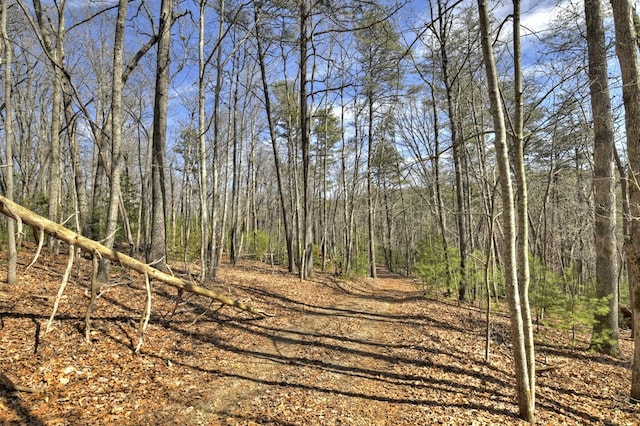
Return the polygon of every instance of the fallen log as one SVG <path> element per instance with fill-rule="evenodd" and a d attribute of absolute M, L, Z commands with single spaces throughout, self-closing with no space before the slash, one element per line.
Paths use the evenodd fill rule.
<path fill-rule="evenodd" d="M 118 262 L 122 265 L 149 277 L 182 290 L 200 295 L 237 309 L 261 316 L 274 316 L 266 312 L 200 286 L 189 283 L 184 280 L 161 271 L 136 259 L 125 254 L 109 248 L 95 241 L 81 235 L 61 225 L 47 219 L 16 203 L 0 195 L 0 213 L 20 221 L 36 229 L 43 231 L 48 235 L 91 253 L 97 253 L 101 256 L 114 262 Z"/>

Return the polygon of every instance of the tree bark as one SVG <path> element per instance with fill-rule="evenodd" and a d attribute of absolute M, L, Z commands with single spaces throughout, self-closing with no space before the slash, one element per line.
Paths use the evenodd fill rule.
<path fill-rule="evenodd" d="M 302 153 L 303 193 L 303 210 L 301 243 L 303 247 L 302 252 L 300 268 L 300 273 L 301 279 L 305 279 L 313 274 L 313 241 L 311 217 L 312 213 L 310 183 L 310 147 L 309 122 L 307 100 L 307 49 L 309 37 L 308 38 L 307 30 L 310 13 L 307 9 L 307 0 L 300 0 L 300 30 L 299 49 L 300 61 L 299 65 L 300 71 L 300 88 L 299 92 L 300 106 L 300 132 Z"/>
<path fill-rule="evenodd" d="M 522 332 L 524 340 L 524 345 L 529 386 L 529 393 L 531 400 L 531 407 L 535 406 L 535 355 L 533 331 L 529 298 L 530 271 L 529 264 L 529 228 L 528 193 L 524 160 L 524 109 L 522 79 L 522 57 L 520 35 L 520 0 L 513 0 L 513 26 L 514 72 L 515 108 L 513 121 L 514 125 L 513 134 L 513 151 L 512 155 L 518 192 L 516 201 L 517 223 L 516 227 L 517 231 L 517 265 L 518 270 L 517 279 L 520 297 L 520 304 L 522 320 Z"/>
<path fill-rule="evenodd" d="M 623 99 L 625 107 L 625 120 L 629 169 L 628 178 L 631 183 L 629 187 L 629 203 L 630 223 L 629 238 L 625 242 L 625 250 L 627 257 L 629 283 L 634 335 L 634 350 L 630 397 L 635 401 L 640 401 L 640 219 L 640 187 L 637 182 L 640 171 L 640 128 L 637 124 L 637 120 L 640 115 L 640 63 L 638 57 L 637 35 L 633 19 L 633 7 L 629 0 L 611 1 L 615 25 L 616 53 L 620 65 L 622 80 Z"/>
<path fill-rule="evenodd" d="M 295 264 L 294 259 L 292 235 L 291 227 L 286 207 L 286 200 L 282 175 L 282 168 L 279 154 L 277 137 L 270 97 L 270 92 L 268 86 L 264 56 L 264 52 L 262 46 L 262 38 L 260 32 L 258 13 L 258 6 L 254 2 L 254 13 L 256 37 L 256 46 L 259 63 L 266 115 L 270 138 L 274 157 L 274 161 L 281 212 L 285 236 L 287 256 L 288 260 L 288 271 L 293 273 Z"/>
<path fill-rule="evenodd" d="M 198 153 L 199 171 L 198 178 L 200 202 L 201 224 L 201 236 L 200 259 L 201 266 L 200 277 L 200 283 L 203 284 L 208 276 L 208 259 L 207 252 L 210 224 L 210 220 L 208 212 L 208 187 L 207 156 L 205 134 L 206 129 L 205 118 L 205 68 L 206 64 L 204 51 L 205 37 L 205 20 L 206 0 L 200 0 L 199 9 L 199 32 L 198 55 L 199 72 L 198 79 L 198 145 L 199 149 Z"/>
<path fill-rule="evenodd" d="M 465 195 L 467 191 L 463 177 L 464 171 L 464 141 L 460 134 L 459 125 L 458 109 L 454 102 L 453 92 L 456 78 L 450 77 L 447 40 L 450 36 L 448 29 L 452 25 L 447 20 L 446 6 L 439 0 L 437 5 L 438 9 L 439 36 L 441 60 L 441 71 L 444 82 L 447 102 L 447 113 L 449 121 L 454 167 L 456 199 L 456 224 L 458 229 L 459 271 L 458 300 L 463 301 L 467 299 L 467 247 L 468 237 L 465 207 Z"/>
<path fill-rule="evenodd" d="M 61 192 L 61 141 L 62 93 L 62 73 L 61 69 L 64 59 L 63 45 L 65 34 L 65 8 L 66 2 L 62 2 L 58 9 L 58 23 L 55 32 L 49 19 L 45 15 L 40 0 L 33 0 L 34 7 L 39 28 L 42 34 L 44 47 L 47 51 L 52 63 L 53 71 L 53 86 L 51 100 L 51 109 L 49 163 L 48 186 L 49 206 L 48 215 L 51 220 L 58 221 Z M 53 251 L 57 252 L 57 243 L 51 239 L 48 244 Z"/>
<path fill-rule="evenodd" d="M 151 243 L 146 261 L 156 263 L 161 269 L 166 267 L 167 244 L 166 237 L 166 193 L 165 184 L 166 140 L 168 97 L 171 33 L 171 28 L 173 9 L 173 0 L 162 0 L 160 13 L 157 57 L 152 144 L 152 209 L 151 232 Z"/>
<path fill-rule="evenodd" d="M 495 60 L 491 41 L 490 22 L 488 8 L 486 0 L 478 0 L 483 56 L 489 89 L 490 109 L 494 125 L 496 154 L 499 173 L 503 210 L 504 256 L 505 284 L 507 288 L 510 312 L 510 317 L 515 363 L 516 382 L 519 414 L 522 419 L 531 423 L 535 422 L 534 410 L 535 406 L 535 389 L 531 386 L 533 379 L 530 375 L 534 360 L 528 360 L 529 352 L 526 347 L 521 302 L 520 289 L 518 283 L 516 218 L 514 204 L 514 197 L 509 156 L 506 141 L 506 129 Z"/>
<path fill-rule="evenodd" d="M 122 79 L 123 67 L 124 33 L 125 28 L 128 0 L 120 0 L 115 27 L 113 53 L 112 76 L 111 117 L 111 155 L 109 205 L 108 203 L 106 234 L 104 244 L 109 248 L 113 248 L 117 231 L 117 224 L 120 200 L 121 184 L 121 156 L 122 134 L 122 94 L 123 84 Z M 108 260 L 101 259 L 97 277 L 100 282 L 108 282 Z"/>
<path fill-rule="evenodd" d="M 589 65 L 589 73 L 594 134 L 594 174 L 593 178 L 595 213 L 596 283 L 598 297 L 602 299 L 608 298 L 609 312 L 603 315 L 596 315 L 591 340 L 591 347 L 599 352 L 615 356 L 621 355 L 618 343 L 618 291 L 617 268 L 616 219 L 616 206 L 614 170 L 614 144 L 613 121 L 608 81 L 608 70 L 605 34 L 603 23 L 601 0 L 585 0 L 585 9 Z"/>
<path fill-rule="evenodd" d="M 13 144 L 14 140 L 13 124 L 14 118 L 12 96 L 12 65 L 13 61 L 12 54 L 12 48 L 7 35 L 7 26 L 8 0 L 2 0 L 2 6 L 0 28 L 0 35 L 2 39 L 2 45 L 4 49 L 4 86 L 5 104 L 4 102 L 5 114 L 4 124 L 5 130 L 5 160 L 6 170 L 5 174 L 6 188 L 6 195 L 8 199 L 13 200 L 14 194 Z M 7 272 L 7 284 L 15 284 L 17 280 L 16 274 L 17 256 L 17 249 L 15 229 L 15 219 L 8 217 L 7 222 L 8 267 Z"/>
<path fill-rule="evenodd" d="M 373 116 L 374 112 L 373 103 L 374 103 L 373 94 L 371 93 L 367 95 L 368 111 L 368 125 L 367 176 L 367 207 L 368 213 L 367 217 L 368 233 L 369 270 L 369 276 L 374 279 L 377 279 L 376 260 L 375 227 L 375 205 L 373 183 L 373 166 L 374 144 L 373 132 L 374 120 Z"/>

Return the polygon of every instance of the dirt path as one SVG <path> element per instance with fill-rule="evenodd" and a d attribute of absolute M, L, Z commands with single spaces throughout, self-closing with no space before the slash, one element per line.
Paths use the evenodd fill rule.
<path fill-rule="evenodd" d="M 268 329 L 270 343 L 253 354 L 253 360 L 245 360 L 243 383 L 233 379 L 222 384 L 207 402 L 220 419 L 234 424 L 240 420 L 279 424 L 287 417 L 297 424 L 392 424 L 400 419 L 397 407 L 389 406 L 396 399 L 398 403 L 410 403 L 406 395 L 394 397 L 403 385 L 397 372 L 402 368 L 402 360 L 393 356 L 391 352 L 401 319 L 397 308 L 408 301 L 423 300 L 409 280 L 381 272 L 378 280 L 367 280 L 357 283 L 310 284 L 312 288 L 304 291 L 305 284 L 300 285 L 304 298 L 293 302 L 299 305 L 298 311 L 281 325 Z M 312 287 L 322 285 L 324 291 Z M 270 413 L 257 414 L 256 410 Z M 314 292 L 318 297 L 310 297 Z"/>
<path fill-rule="evenodd" d="M 493 318 L 497 339 L 493 342 L 491 363 L 484 361 L 484 313 L 471 306 L 425 299 L 409 280 L 381 272 L 378 279 L 345 283 L 323 274 L 302 283 L 293 275 L 259 262 L 247 261 L 235 268 L 222 268 L 216 289 L 276 314 L 270 318 L 260 318 L 208 303 L 193 295 L 185 295 L 174 316 L 175 292 L 162 286 L 154 286 L 153 313 L 140 355 L 131 354 L 138 338 L 137 328 L 146 293 L 141 277 L 114 269 L 113 284 L 100 299 L 93 317 L 91 345 L 85 342 L 82 326 L 87 307 L 86 289 L 91 275 L 90 262 L 81 265 L 67 288 L 51 333 L 42 335 L 65 265 L 65 257 L 55 258 L 46 254 L 42 262 L 21 276 L 22 285 L 0 294 L 0 368 L 19 385 L 40 389 L 40 393 L 17 396 L 0 388 L 0 425 L 331 425 L 518 424 L 507 319 L 497 314 Z M 542 373 L 537 380 L 537 416 L 540 424 L 640 424 L 637 408 L 627 402 L 629 362 L 600 356 L 567 346 L 566 333 L 548 329 L 536 336 L 539 361 L 566 365 L 550 373 Z M 620 341 L 628 360 L 631 352 L 630 339 Z M 23 268 L 31 261 L 29 256 L 20 259 Z M 588 348 L 588 338 L 578 344 Z"/>

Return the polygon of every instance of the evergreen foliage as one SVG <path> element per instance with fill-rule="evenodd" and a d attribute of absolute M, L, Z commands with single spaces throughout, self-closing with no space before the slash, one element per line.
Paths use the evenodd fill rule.
<path fill-rule="evenodd" d="M 531 263 L 531 300 L 537 326 L 544 325 L 572 332 L 572 346 L 575 346 L 575 338 L 578 331 L 587 332 L 593 327 L 595 315 L 605 315 L 609 310 L 609 297 L 601 298 L 596 297 L 594 286 L 589 282 L 582 285 L 579 280 L 576 264 L 573 263 L 563 271 L 555 272 L 546 267 L 539 258 L 533 257 Z M 605 342 L 610 336 L 605 335 L 596 337 L 595 341 Z"/>

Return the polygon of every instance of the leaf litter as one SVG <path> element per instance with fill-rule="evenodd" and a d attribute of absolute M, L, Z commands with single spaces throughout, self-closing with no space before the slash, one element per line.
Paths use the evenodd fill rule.
<path fill-rule="evenodd" d="M 237 267 L 223 266 L 211 288 L 277 314 L 265 319 L 214 304 L 198 296 L 184 294 L 176 308 L 176 290 L 153 282 L 152 314 L 139 355 L 132 352 L 138 341 L 138 325 L 145 301 L 144 277 L 112 265 L 110 285 L 99 298 L 92 319 L 91 343 L 84 342 L 84 327 L 92 263 L 87 259 L 78 260 L 50 332 L 43 334 L 66 263 L 66 256 L 43 253 L 37 263 L 27 271 L 31 246 L 20 251 L 18 285 L 0 287 L 0 370 L 18 384 L 40 390 L 36 393 L 16 393 L 0 387 L 0 425 L 140 425 L 312 425 L 525 424 L 517 418 L 512 352 L 508 335 L 492 340 L 491 362 L 484 362 L 484 312 L 478 307 L 457 304 L 449 300 L 427 300 L 410 280 L 382 271 L 378 279 L 345 282 L 322 272 L 305 282 L 277 267 L 244 258 Z M 570 332 L 541 327 L 536 335 L 539 366 L 562 365 L 537 375 L 537 419 L 540 424 L 605 424 L 640 425 L 640 408 L 628 402 L 632 342 L 628 330 L 621 333 L 622 360 L 588 352 L 588 335 L 578 335 L 577 346 L 570 347 Z M 508 330 L 508 317 L 499 313 L 493 316 L 494 330 Z M 177 275 L 185 265 L 174 265 Z"/>

